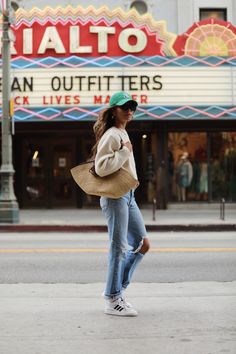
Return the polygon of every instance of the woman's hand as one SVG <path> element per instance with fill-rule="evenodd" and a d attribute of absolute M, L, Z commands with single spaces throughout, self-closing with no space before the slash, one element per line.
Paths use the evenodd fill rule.
<path fill-rule="evenodd" d="M 132 146 L 131 142 L 127 141 L 129 142 L 123 143 L 125 142 L 122 142 L 122 146 L 126 146 L 130 151 L 131 153 L 133 149 Z"/>

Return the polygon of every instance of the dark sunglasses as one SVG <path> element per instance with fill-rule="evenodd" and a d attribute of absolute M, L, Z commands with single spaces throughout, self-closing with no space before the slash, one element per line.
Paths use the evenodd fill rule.
<path fill-rule="evenodd" d="M 124 111 L 126 111 L 130 110 L 134 112 L 136 111 L 136 105 L 130 103 L 126 103 L 123 105 L 118 107 L 120 108 Z"/>

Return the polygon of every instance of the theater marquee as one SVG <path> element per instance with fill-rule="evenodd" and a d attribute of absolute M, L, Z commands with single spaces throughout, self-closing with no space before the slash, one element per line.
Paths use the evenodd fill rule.
<path fill-rule="evenodd" d="M 236 86 L 236 68 L 225 67 L 213 68 L 204 67 L 184 68 L 159 68 L 141 67 L 139 68 L 109 68 L 103 69 L 85 68 L 81 71 L 67 68 L 57 68 L 57 70 L 45 69 L 25 69 L 24 71 L 16 70 L 14 72 L 15 76 L 12 80 L 12 91 L 16 107 L 24 106 L 28 107 L 57 106 L 70 106 L 79 105 L 83 106 L 102 105 L 107 104 L 112 93 L 122 90 L 129 91 L 138 102 L 142 105 L 168 105 L 172 104 L 185 105 L 233 105 L 236 101 L 236 96 L 232 94 L 231 88 Z M 0 80 L 0 91 L 2 89 Z"/>
<path fill-rule="evenodd" d="M 19 9 L 16 13 L 16 21 L 13 29 L 16 40 L 12 45 L 12 79 L 11 86 L 15 107 L 15 120 L 54 119 L 89 119 L 96 116 L 100 106 L 106 105 L 114 92 L 122 90 L 128 91 L 139 104 L 139 119 L 170 118 L 195 118 L 197 113 L 200 117 L 236 117 L 236 28 L 230 23 L 211 19 L 196 23 L 183 34 L 178 36 L 168 31 L 165 21 L 154 21 L 150 15 L 141 16 L 133 9 L 127 12 L 119 8 L 111 10 L 104 6 L 99 9 L 89 6 L 86 10 L 80 6 L 74 8 L 68 7 L 52 9 L 48 7 L 43 10 L 35 8 L 30 11 Z M 2 90 L 2 81 L 0 77 L 0 93 Z"/>

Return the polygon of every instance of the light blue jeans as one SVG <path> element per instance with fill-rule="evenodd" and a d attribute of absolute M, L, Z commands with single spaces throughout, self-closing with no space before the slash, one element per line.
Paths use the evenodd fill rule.
<path fill-rule="evenodd" d="M 100 204 L 107 221 L 110 244 L 108 259 L 108 266 L 106 286 L 103 297 L 115 299 L 120 297 L 123 289 L 124 289 L 129 285 L 133 272 L 144 256 L 139 251 L 143 243 L 143 238 L 147 237 L 146 229 L 144 223 L 141 213 L 136 203 L 133 190 L 118 199 L 114 199 L 103 197 L 100 200 Z"/>

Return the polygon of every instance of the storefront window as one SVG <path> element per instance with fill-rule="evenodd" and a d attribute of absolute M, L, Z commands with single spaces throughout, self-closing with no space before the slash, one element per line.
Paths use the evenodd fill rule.
<path fill-rule="evenodd" d="M 236 201 L 236 132 L 221 132 L 212 134 L 211 139 L 211 172 L 212 194 L 212 201 L 218 201 L 223 198 L 227 201 Z"/>
<path fill-rule="evenodd" d="M 168 170 L 169 184 L 168 188 L 170 201 L 178 202 L 195 201 L 208 201 L 208 176 L 207 153 L 207 137 L 206 133 L 193 132 L 195 133 L 180 133 L 169 133 L 168 140 Z"/>
<path fill-rule="evenodd" d="M 203 20 L 205 20 L 209 18 L 213 18 L 219 20 L 227 21 L 227 9 L 225 8 L 218 8 L 214 9 L 210 8 L 201 8 L 200 11 L 200 21 Z"/>

